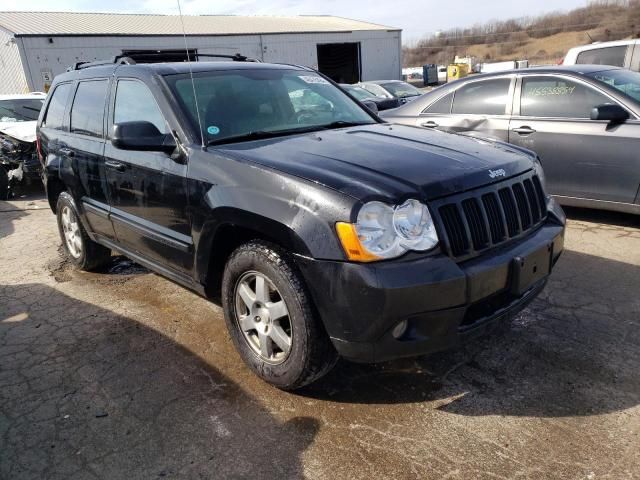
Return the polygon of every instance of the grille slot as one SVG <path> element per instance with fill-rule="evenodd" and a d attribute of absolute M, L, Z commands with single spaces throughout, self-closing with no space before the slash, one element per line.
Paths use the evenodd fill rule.
<path fill-rule="evenodd" d="M 504 239 L 505 235 L 504 219 L 495 193 L 490 193 L 482 196 L 482 200 L 489 224 L 491 235 L 491 240 L 493 243 L 497 243 Z"/>
<path fill-rule="evenodd" d="M 480 250 L 488 245 L 488 235 L 486 225 L 485 226 L 483 215 L 478 202 L 475 198 L 470 198 L 462 202 L 463 211 L 468 224 L 472 242 L 475 250 Z"/>
<path fill-rule="evenodd" d="M 523 234 L 534 228 L 546 218 L 546 198 L 539 178 L 535 175 L 528 175 L 440 201 L 437 209 L 448 243 L 450 254 L 455 257 L 469 257 L 476 253 Z"/>
<path fill-rule="evenodd" d="M 500 200 L 501 200 L 507 223 L 509 235 L 510 237 L 514 237 L 519 233 L 520 229 L 517 209 L 513 195 L 513 193 L 510 188 L 504 188 L 499 191 Z"/>
<path fill-rule="evenodd" d="M 540 212 L 538 200 L 531 180 L 525 179 L 523 183 L 531 211 L 532 217 L 532 223 L 537 223 L 540 219 Z"/>
<path fill-rule="evenodd" d="M 449 240 L 451 250 L 454 256 L 458 256 L 468 251 L 469 247 L 469 243 L 463 222 L 460 213 L 456 204 L 450 204 L 440 208 L 440 215 Z"/>
<path fill-rule="evenodd" d="M 539 204 L 540 211 L 543 216 L 546 211 L 546 200 L 544 192 L 542 186 L 541 182 L 538 176 L 534 176 L 532 180 L 538 201 L 538 206 Z"/>
<path fill-rule="evenodd" d="M 527 230 L 531 225 L 531 215 L 529 209 L 528 203 L 524 191 L 522 184 L 516 182 L 512 187 L 516 202 L 519 214 L 521 226 L 523 231 Z"/>

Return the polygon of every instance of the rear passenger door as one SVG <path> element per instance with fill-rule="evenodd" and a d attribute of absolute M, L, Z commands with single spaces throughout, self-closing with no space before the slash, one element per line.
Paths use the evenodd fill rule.
<path fill-rule="evenodd" d="M 509 117 L 511 110 L 515 78 L 510 76 L 470 81 L 463 84 L 459 88 L 439 99 L 423 111 L 417 119 L 417 126 L 440 129 L 446 131 L 461 133 L 473 132 L 475 136 L 507 141 L 508 137 Z"/>
<path fill-rule="evenodd" d="M 187 197 L 186 162 L 173 160 L 170 155 L 160 152 L 120 150 L 108 142 L 105 151 L 105 159 L 111 203 L 111 216 L 119 243 L 130 252 L 159 263 L 178 273 L 188 272 L 192 266 L 193 248 L 190 223 L 187 211 Z M 108 121 L 110 132 L 116 122 L 148 121 L 155 125 L 161 133 L 170 133 L 171 129 L 154 95 L 144 82 L 136 79 L 120 78 L 115 85 Z"/>
<path fill-rule="evenodd" d="M 97 79 L 83 80 L 77 83 L 69 115 L 69 133 L 60 137 L 58 153 L 62 161 L 72 165 L 74 173 L 73 182 L 69 185 L 77 203 L 83 213 L 91 231 L 98 236 L 110 239 L 114 239 L 114 232 L 109 216 L 109 204 L 106 172 L 103 158 L 105 145 L 104 124 L 105 108 L 109 90 L 110 79 Z"/>
<path fill-rule="evenodd" d="M 509 137 L 511 143 L 531 149 L 539 154 L 546 176 L 546 181 L 549 192 L 555 195 L 616 202 L 633 203 L 638 189 L 640 166 L 638 147 L 640 135 L 640 123 L 633 117 L 625 123 L 614 126 L 605 121 L 590 120 L 590 112 L 594 106 L 616 102 L 611 97 L 587 83 L 576 78 L 557 75 L 523 75 L 517 90 L 518 101 L 511 121 Z"/>

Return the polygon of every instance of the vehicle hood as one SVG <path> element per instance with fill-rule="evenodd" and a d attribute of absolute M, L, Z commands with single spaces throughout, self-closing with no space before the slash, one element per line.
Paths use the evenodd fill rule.
<path fill-rule="evenodd" d="M 234 157 L 240 158 L 321 184 L 362 200 L 376 198 L 395 201 L 412 196 L 428 200 L 490 184 L 521 173 L 533 167 L 532 156 L 507 146 L 469 137 L 402 125 L 375 124 L 371 125 L 331 130 L 271 139 L 217 146 L 214 151 Z"/>
<path fill-rule="evenodd" d="M 25 142 L 36 142 L 36 129 L 37 121 L 28 121 L 26 122 L 0 122 L 0 133 L 3 133 L 16 139 Z"/>

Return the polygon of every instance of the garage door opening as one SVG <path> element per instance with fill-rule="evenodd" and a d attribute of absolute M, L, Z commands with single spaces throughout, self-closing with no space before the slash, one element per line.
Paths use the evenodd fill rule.
<path fill-rule="evenodd" d="M 318 70 L 338 83 L 356 83 L 360 81 L 361 77 L 360 50 L 360 42 L 348 43 L 322 44 L 317 46 Z"/>
<path fill-rule="evenodd" d="M 196 60 L 197 49 L 189 49 L 187 54 L 187 50 L 183 49 L 173 49 L 169 50 L 123 50 L 122 54 L 133 59 L 137 63 L 148 63 L 171 62 L 185 62 L 189 60 L 194 61 Z"/>

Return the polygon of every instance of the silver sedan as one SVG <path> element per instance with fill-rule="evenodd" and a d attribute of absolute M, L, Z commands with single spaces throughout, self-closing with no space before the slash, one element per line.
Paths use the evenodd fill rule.
<path fill-rule="evenodd" d="M 539 156 L 545 171 L 548 190 L 564 205 L 589 207 L 640 214 L 640 73 L 599 65 L 577 65 L 569 67 L 535 68 L 473 76 L 442 86 L 401 107 L 381 113 L 382 118 L 390 122 L 465 134 L 509 143 L 535 151 Z"/>

